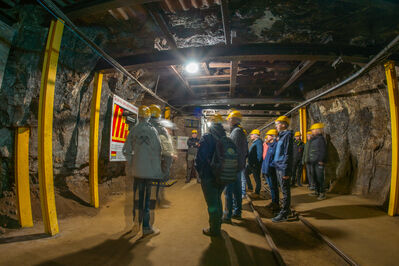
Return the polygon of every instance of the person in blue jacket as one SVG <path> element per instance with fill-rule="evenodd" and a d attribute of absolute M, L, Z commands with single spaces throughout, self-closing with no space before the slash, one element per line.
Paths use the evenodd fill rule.
<path fill-rule="evenodd" d="M 214 154 L 216 145 L 216 138 L 220 138 L 227 135 L 222 125 L 223 119 L 219 114 L 212 117 L 211 125 L 209 128 L 209 133 L 204 134 L 200 139 L 199 146 L 195 162 L 196 169 L 200 177 L 202 190 L 203 190 L 204 197 L 208 207 L 209 221 L 210 227 L 203 229 L 203 234 L 210 236 L 220 236 L 221 230 L 223 211 L 221 196 L 225 186 L 217 183 L 214 175 L 213 175 L 210 163 Z"/>
<path fill-rule="evenodd" d="M 250 174 L 252 174 L 254 178 L 256 184 L 255 189 L 253 196 L 258 197 L 259 197 L 261 188 L 261 176 L 260 178 L 262 161 L 263 149 L 263 144 L 261 139 L 260 138 L 260 132 L 258 129 L 254 129 L 250 134 L 251 139 L 252 143 L 249 150 L 248 158 L 248 162 L 246 170 L 246 178 L 249 184 L 250 182 Z"/>
<path fill-rule="evenodd" d="M 290 179 L 292 175 L 292 168 L 293 160 L 292 156 L 293 142 L 293 134 L 291 130 L 288 130 L 289 122 L 289 118 L 285 116 L 281 116 L 275 120 L 275 125 L 278 132 L 278 140 L 274 157 L 273 164 L 276 170 L 277 179 L 281 188 L 283 196 L 283 201 L 281 210 L 277 216 L 272 219 L 273 222 L 281 222 L 286 221 L 288 217 L 291 213 L 290 206 L 291 202 Z"/>
<path fill-rule="evenodd" d="M 267 183 L 270 189 L 272 202 L 265 207 L 271 208 L 274 213 L 280 211 L 279 200 L 279 194 L 278 183 L 276 174 L 276 170 L 272 164 L 274 157 L 277 143 L 276 141 L 277 133 L 277 129 L 271 129 L 266 133 L 263 152 L 264 156 L 262 164 L 261 172 Z"/>

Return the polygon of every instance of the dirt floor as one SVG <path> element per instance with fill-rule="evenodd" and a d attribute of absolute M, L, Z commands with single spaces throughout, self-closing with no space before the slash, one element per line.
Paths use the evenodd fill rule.
<path fill-rule="evenodd" d="M 194 181 L 186 185 L 181 181 L 165 190 L 165 201 L 154 213 L 154 225 L 161 230 L 161 234 L 152 238 L 141 239 L 131 234 L 132 224 L 132 201 L 131 184 L 126 184 L 122 178 L 103 188 L 107 196 L 99 210 L 94 210 L 80 202 L 87 200 L 87 191 L 80 186 L 69 186 L 71 195 L 68 200 L 79 202 L 79 212 L 59 219 L 60 233 L 54 237 L 48 237 L 43 234 L 43 224 L 37 220 L 33 228 L 11 230 L 0 236 L 0 265 L 219 265 L 275 265 L 275 260 L 263 234 L 256 222 L 247 201 L 244 201 L 243 221 L 236 221 L 231 225 L 223 225 L 223 238 L 209 238 L 202 234 L 201 229 L 208 226 L 208 217 L 205 203 L 200 186 Z M 370 201 L 353 196 L 328 195 L 328 200 L 318 201 L 309 196 L 306 188 L 294 188 L 293 193 L 293 207 L 299 211 L 350 256 L 361 265 L 394 265 L 399 258 L 397 250 L 399 241 L 399 219 L 386 216 L 384 212 L 377 209 Z M 308 229 L 298 221 L 276 224 L 271 223 L 270 219 L 273 215 L 263 207 L 270 201 L 264 199 L 252 201 L 273 237 L 287 265 L 345 265 L 345 263 Z M 69 213 L 64 210 L 64 215 Z"/>

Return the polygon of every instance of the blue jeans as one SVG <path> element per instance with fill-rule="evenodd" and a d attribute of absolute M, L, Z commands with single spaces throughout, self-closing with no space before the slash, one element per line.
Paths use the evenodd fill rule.
<path fill-rule="evenodd" d="M 134 203 L 133 217 L 135 217 L 135 213 L 136 207 L 138 210 L 138 215 L 139 223 L 142 223 L 143 229 L 150 229 L 152 228 L 150 224 L 150 207 L 151 187 L 151 183 L 149 180 L 135 179 L 134 184 L 134 193 L 135 195 L 138 188 L 139 197 L 138 200 L 138 206 L 135 206 L 136 202 L 135 198 L 134 201 L 135 205 Z"/>
<path fill-rule="evenodd" d="M 213 233 L 219 233 L 221 229 L 222 219 L 223 213 L 223 209 L 221 197 L 222 191 L 223 193 L 224 186 L 220 185 L 215 182 L 214 178 L 206 176 L 201 176 L 201 185 L 205 199 L 207 204 L 209 217 L 210 231 Z"/>
<path fill-rule="evenodd" d="M 241 170 L 243 171 L 240 171 L 241 176 L 242 190 L 242 196 L 246 196 L 246 183 L 245 170 Z"/>
<path fill-rule="evenodd" d="M 277 177 L 275 171 L 271 171 L 273 172 L 267 176 L 265 175 L 264 174 L 267 183 L 270 189 L 272 201 L 274 203 L 279 204 L 279 193 Z"/>
<path fill-rule="evenodd" d="M 233 214 L 239 216 L 241 215 L 242 207 L 242 183 L 241 179 L 242 175 L 242 171 L 241 171 L 237 174 L 237 178 L 235 182 L 227 185 L 225 191 L 225 197 L 226 205 L 224 213 L 225 218 L 230 220 Z"/>
<path fill-rule="evenodd" d="M 290 180 L 291 178 L 286 179 L 282 178 L 284 177 L 284 173 L 282 171 L 276 170 L 277 179 L 281 189 L 283 195 L 282 208 L 280 212 L 283 216 L 288 216 L 291 212 L 290 206 L 291 204 L 291 195 L 290 186 L 291 182 Z"/>

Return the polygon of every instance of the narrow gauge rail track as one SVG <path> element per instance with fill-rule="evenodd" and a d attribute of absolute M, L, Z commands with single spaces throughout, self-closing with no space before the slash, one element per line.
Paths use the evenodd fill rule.
<path fill-rule="evenodd" d="M 303 224 L 313 232 L 317 238 L 321 240 L 332 250 L 349 265 L 354 266 L 359 266 L 351 257 L 346 254 L 338 247 L 326 236 L 319 231 L 310 221 L 305 218 L 298 212 L 293 209 L 291 209 L 293 216 L 297 218 Z M 269 230 L 266 225 L 262 220 L 259 214 L 256 210 L 251 198 L 247 195 L 246 197 L 249 202 L 249 204 L 257 221 L 259 226 L 263 232 L 267 241 L 271 248 L 273 253 L 274 257 L 279 265 L 286 265 L 281 254 L 276 245 L 273 239 Z M 266 187 L 266 191 L 270 194 L 270 190 Z"/>

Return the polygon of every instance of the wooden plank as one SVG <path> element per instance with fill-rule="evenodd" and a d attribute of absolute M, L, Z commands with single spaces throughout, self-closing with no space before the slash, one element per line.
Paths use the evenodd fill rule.
<path fill-rule="evenodd" d="M 234 97 L 236 85 L 237 85 L 237 79 L 238 65 L 238 61 L 233 61 L 229 64 L 231 64 L 230 69 L 230 97 Z"/>
<path fill-rule="evenodd" d="M 90 143 L 89 150 L 90 148 L 89 159 L 89 175 L 90 191 L 91 205 L 96 208 L 100 207 L 99 206 L 98 181 L 98 145 L 99 123 L 99 119 L 101 99 L 102 83 L 103 78 L 103 74 L 96 72 L 94 80 L 93 94 L 91 104 L 90 129 Z"/>
<path fill-rule="evenodd" d="M 208 75 L 204 76 L 203 75 L 199 76 L 187 76 L 186 79 L 189 80 L 196 80 L 200 81 L 204 80 L 221 81 L 230 80 L 230 75 Z"/>
<path fill-rule="evenodd" d="M 77 18 L 83 16 L 92 15 L 105 12 L 109 10 L 130 6 L 137 5 L 154 2 L 158 2 L 161 0 L 92 0 L 90 1 L 80 1 L 80 2 L 63 9 L 64 13 L 66 13 L 69 18 Z"/>
<path fill-rule="evenodd" d="M 176 66 L 170 66 L 171 69 L 176 75 L 183 84 L 184 86 L 193 97 L 195 95 L 193 90 L 191 86 L 190 85 L 180 73 L 177 69 Z"/>
<path fill-rule="evenodd" d="M 56 210 L 55 202 L 53 178 L 52 138 L 53 128 L 53 111 L 55 84 L 58 60 L 64 24 L 59 20 L 51 22 L 46 47 L 43 63 L 39 103 L 38 126 L 38 167 L 39 179 L 40 195 L 42 210 L 42 215 L 46 234 L 54 235 L 59 232 Z"/>
<path fill-rule="evenodd" d="M 303 74 L 313 65 L 318 61 L 313 61 L 307 60 L 302 62 L 295 68 L 290 77 L 279 90 L 276 91 L 275 95 L 279 95 L 282 93 L 291 85 Z"/>
<path fill-rule="evenodd" d="M 277 103 L 292 104 L 298 103 L 304 100 L 301 98 L 295 98 L 273 97 L 269 97 L 247 98 L 233 98 L 225 97 L 227 98 L 205 99 L 186 99 L 188 98 L 171 100 L 170 102 L 175 105 L 182 106 L 203 106 L 226 105 L 232 105 L 245 104 L 249 105 L 254 104 L 273 104 Z"/>
<path fill-rule="evenodd" d="M 195 89 L 196 87 L 197 89 L 204 88 L 221 88 L 230 87 L 230 84 L 204 84 L 200 85 L 191 85 L 191 88 Z"/>
<path fill-rule="evenodd" d="M 22 227 L 33 227 L 33 221 L 31 203 L 30 193 L 29 170 L 29 143 L 30 129 L 27 127 L 17 127 L 15 135 L 15 175 L 16 193 L 19 222 Z"/>
<path fill-rule="evenodd" d="M 257 61 L 261 60 L 300 61 L 310 60 L 311 61 L 334 61 L 339 55 L 345 62 L 367 62 L 370 56 L 375 55 L 381 50 L 375 47 L 370 48 L 345 45 L 319 44 L 293 44 L 259 43 L 254 44 L 234 45 L 227 47 L 211 46 L 183 48 L 158 51 L 150 53 L 124 56 L 116 59 L 123 66 L 128 66 L 143 67 L 154 66 L 158 67 L 183 64 L 190 60 L 196 60 L 197 62 L 214 61 Z M 110 69 L 110 65 L 105 60 L 100 60 L 96 67 L 96 70 Z M 399 56 L 395 53 L 390 59 L 398 60 Z"/>

